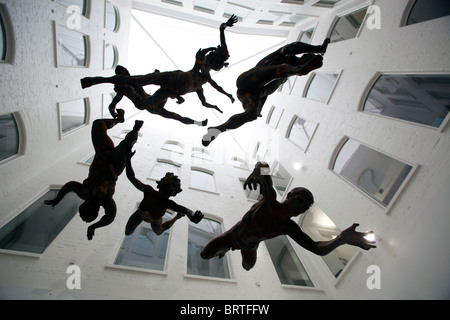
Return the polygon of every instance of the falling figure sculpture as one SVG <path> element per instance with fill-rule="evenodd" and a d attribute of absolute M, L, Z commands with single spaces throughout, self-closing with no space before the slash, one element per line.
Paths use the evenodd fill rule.
<path fill-rule="evenodd" d="M 260 242 L 269 239 L 282 235 L 288 235 L 297 243 L 306 249 L 318 255 L 325 255 L 341 245 L 346 244 L 357 246 L 366 250 L 376 247 L 374 241 L 369 241 L 365 237 L 373 232 L 356 232 L 357 222 L 345 230 L 333 240 L 314 242 L 291 218 L 299 215 L 307 211 L 314 201 L 312 193 L 307 189 L 299 187 L 295 188 L 289 192 L 285 201 L 281 203 L 277 201 L 275 192 L 270 174 L 269 166 L 265 163 L 258 162 L 244 184 L 244 190 L 248 186 L 251 190 L 256 189 L 258 184 L 263 198 L 253 205 L 240 221 L 235 224 L 232 228 L 208 243 L 201 253 L 201 258 L 210 259 L 216 256 L 223 257 L 227 251 L 236 249 L 241 251 L 243 269 L 250 270 L 255 265 L 257 258 L 257 250 Z"/>
<path fill-rule="evenodd" d="M 224 31 L 226 27 L 232 27 L 237 21 L 237 17 L 233 16 L 226 23 L 222 23 L 220 27 L 220 36 L 221 44 L 217 47 L 213 47 L 201 49 L 197 52 L 194 67 L 189 71 L 181 71 L 181 70 L 162 72 L 155 70 L 155 72 L 144 75 L 135 76 L 131 76 L 129 72 L 125 67 L 121 66 L 116 67 L 116 75 L 111 77 L 88 77 L 81 79 L 81 86 L 84 88 L 103 83 L 112 83 L 117 94 L 110 105 L 109 109 L 112 116 L 116 117 L 115 107 L 120 100 L 125 96 L 129 98 L 137 108 L 167 118 L 176 120 L 186 124 L 196 124 L 202 126 L 207 126 L 208 120 L 196 121 L 165 109 L 164 107 L 168 99 L 177 99 L 177 103 L 180 104 L 184 102 L 182 95 L 192 92 L 196 92 L 203 106 L 222 112 L 218 107 L 207 102 L 202 87 L 204 84 L 208 83 L 218 91 L 228 97 L 233 104 L 234 100 L 233 96 L 229 94 L 212 79 L 209 71 L 212 69 L 217 71 L 228 65 L 225 61 L 229 58 L 229 54 L 225 41 Z M 147 85 L 157 85 L 161 87 L 152 95 L 147 94 L 142 87 Z"/>
<path fill-rule="evenodd" d="M 113 196 L 115 192 L 116 181 L 125 168 L 127 159 L 132 152 L 132 148 L 136 142 L 138 137 L 138 133 L 144 122 L 137 119 L 133 128 L 119 144 L 115 148 L 114 143 L 107 133 L 107 130 L 112 128 L 118 123 L 124 122 L 124 111 L 121 109 L 117 109 L 118 114 L 116 119 L 98 119 L 93 122 L 91 133 L 95 154 L 93 161 L 90 166 L 88 177 L 81 183 L 74 181 L 70 181 L 65 184 L 58 193 L 55 199 L 45 201 L 45 204 L 55 206 L 62 200 L 67 193 L 71 192 L 75 192 L 81 199 L 85 200 L 79 207 L 79 211 L 81 219 L 88 223 L 93 221 L 98 217 L 100 206 L 104 208 L 105 215 L 97 222 L 89 226 L 87 232 L 87 237 L 90 241 L 95 234 L 95 229 L 107 226 L 113 222 L 115 218 L 117 209 Z"/>
<path fill-rule="evenodd" d="M 241 74 L 236 81 L 237 91 L 237 96 L 240 101 L 245 112 L 231 116 L 225 123 L 218 126 L 208 128 L 208 132 L 202 137 L 202 144 L 207 147 L 221 132 L 238 128 L 246 123 L 256 120 L 261 115 L 261 111 L 268 96 L 272 94 L 286 81 L 288 77 L 296 75 L 301 76 L 321 67 L 323 59 L 322 55 L 326 52 L 330 39 L 326 38 L 322 45 L 315 46 L 300 42 L 293 42 L 282 47 L 259 61 L 255 67 Z M 305 53 L 300 58 L 295 55 Z"/>
<path fill-rule="evenodd" d="M 131 164 L 131 158 L 135 153 L 129 155 L 126 165 L 126 173 L 129 180 L 137 189 L 143 192 L 144 196 L 137 210 L 132 214 L 127 223 L 125 230 L 125 235 L 131 235 L 139 224 L 143 221 L 150 223 L 153 231 L 158 235 L 162 234 L 166 230 L 170 228 L 176 221 L 186 215 L 193 223 L 198 223 L 202 220 L 203 216 L 201 211 L 194 212 L 189 209 L 184 207 L 169 199 L 169 197 L 173 197 L 182 191 L 178 177 L 169 172 L 161 179 L 157 183 L 157 187 L 160 191 L 157 191 L 152 187 L 143 183 L 135 177 L 135 173 Z M 162 223 L 162 218 L 168 209 L 177 212 L 176 216 L 168 221 Z"/>

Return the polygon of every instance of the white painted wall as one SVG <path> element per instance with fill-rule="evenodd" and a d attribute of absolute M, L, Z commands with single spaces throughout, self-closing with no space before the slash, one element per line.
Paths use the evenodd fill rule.
<path fill-rule="evenodd" d="M 98 230 L 92 242 L 85 239 L 87 225 L 76 216 L 39 258 L 0 252 L 0 297 L 5 298 L 64 299 L 78 298 L 185 299 L 355 299 L 449 298 L 448 265 L 450 260 L 445 245 L 448 241 L 449 211 L 448 190 L 450 186 L 448 153 L 450 141 L 447 127 L 442 131 L 358 112 L 358 108 L 373 77 L 379 72 L 450 72 L 449 46 L 450 16 L 407 27 L 398 27 L 409 1 L 380 0 L 373 2 L 382 9 L 381 30 L 362 29 L 358 38 L 329 45 L 321 71 L 343 71 L 328 105 L 301 98 L 308 76 L 297 78 L 292 94 L 276 93 L 269 98 L 263 111 L 265 116 L 273 104 L 285 108 L 277 129 L 270 129 L 262 118 L 249 125 L 275 149 L 271 151 L 294 178 L 289 187 L 305 186 L 312 191 L 320 207 L 341 230 L 359 221 L 361 231 L 372 229 L 381 238 L 377 249 L 359 253 L 337 283 L 321 259 L 298 246 L 294 246 L 316 287 L 312 289 L 284 287 L 280 283 L 265 246 L 259 246 L 257 265 L 249 272 L 242 269 L 240 252 L 230 252 L 228 257 L 232 275 L 231 281 L 186 277 L 186 261 L 188 226 L 187 219 L 181 219 L 172 228 L 165 274 L 148 273 L 110 268 L 122 240 L 124 227 L 141 196 L 124 175 L 119 178 L 115 199 L 118 205 L 118 214 L 113 224 Z M 78 83 L 80 78 L 90 75 L 110 75 L 111 71 L 102 70 L 103 39 L 118 45 L 121 63 L 125 63 L 131 0 L 115 0 L 121 11 L 121 28 L 117 35 L 103 29 L 102 1 L 93 1 L 90 19 L 82 19 L 82 31 L 91 38 L 92 58 L 89 69 L 55 68 L 52 24 L 65 22 L 65 9 L 50 1 L 37 4 L 31 0 L 18 1 L 3 1 L 13 21 L 16 52 L 13 63 L 0 64 L 1 111 L 5 113 L 19 111 L 25 128 L 26 147 L 23 156 L 0 166 L 0 228 L 53 185 L 61 185 L 70 180 L 82 181 L 87 175 L 88 167 L 77 163 L 93 151 L 90 142 L 90 125 L 93 120 L 101 116 L 101 94 L 111 92 L 112 86 L 104 85 L 82 90 Z M 222 149 L 217 140 L 208 148 L 217 158 L 213 164 L 194 164 L 213 170 L 216 175 L 218 195 L 189 189 L 190 148 L 199 145 L 204 129 L 193 127 L 189 137 L 162 129 L 166 120 L 141 112 L 128 118 L 126 122 L 111 130 L 111 137 L 132 128 L 135 119 L 145 120 L 133 162 L 137 178 L 154 185 L 154 181 L 146 180 L 157 158 L 171 158 L 182 163 L 180 178 L 184 191 L 174 201 L 223 221 L 223 228 L 228 231 L 251 205 L 242 191 L 238 178 L 246 178 L 250 172 L 232 167 L 227 161 L 234 152 Z M 328 166 L 337 145 L 344 136 L 354 138 L 377 150 L 409 163 L 418 165 L 418 169 L 391 209 L 387 212 L 332 172 Z M 56 102 L 88 96 L 91 101 L 90 124 L 63 139 L 59 140 Z M 305 153 L 283 137 L 294 114 L 319 124 L 313 139 Z M 334 13 L 321 16 L 312 43 L 320 45 L 331 27 Z M 81 290 L 68 290 L 66 268 L 73 263 L 81 267 Z M 381 267 L 381 290 L 367 290 L 367 267 L 374 264 Z M 166 140 L 177 140 L 185 145 L 185 156 L 177 157 L 160 148 Z M 224 142 L 240 135 L 238 129 L 220 137 Z M 292 169 L 295 162 L 304 164 L 300 172 Z M 299 29 L 289 36 L 288 41 L 296 41 Z M 157 121 L 158 131 L 149 125 Z M 275 158 L 266 158 L 271 163 Z"/>

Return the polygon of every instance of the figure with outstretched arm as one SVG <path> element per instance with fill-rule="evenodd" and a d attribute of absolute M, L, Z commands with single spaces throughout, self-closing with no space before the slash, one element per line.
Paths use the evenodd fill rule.
<path fill-rule="evenodd" d="M 194 212 L 187 208 L 178 204 L 169 198 L 175 196 L 182 191 L 180 180 L 172 173 L 168 172 L 157 184 L 158 191 L 151 186 L 143 183 L 135 177 L 135 173 L 132 167 L 131 159 L 134 153 L 129 155 L 126 165 L 126 173 L 129 180 L 135 187 L 143 193 L 143 199 L 139 205 L 138 209 L 133 213 L 126 224 L 125 235 L 131 235 L 139 224 L 143 221 L 150 223 L 153 231 L 158 235 L 171 227 L 178 220 L 186 215 L 191 222 L 198 223 L 202 220 L 203 216 L 201 211 Z M 168 209 L 177 213 L 175 217 L 163 223 L 162 218 Z"/>
<path fill-rule="evenodd" d="M 91 135 L 95 153 L 94 159 L 89 168 L 89 172 L 88 176 L 82 183 L 75 181 L 69 181 L 59 191 L 55 199 L 45 201 L 46 205 L 57 206 L 67 193 L 72 192 L 85 201 L 79 207 L 79 213 L 82 220 L 88 223 L 92 222 L 97 219 L 99 213 L 100 207 L 104 207 L 104 216 L 97 222 L 89 226 L 87 232 L 87 237 L 90 241 L 93 237 L 96 229 L 104 227 L 110 224 L 114 221 L 117 209 L 113 196 L 115 192 L 116 181 L 125 168 L 126 164 L 126 160 L 138 138 L 138 133 L 144 122 L 136 119 L 132 132 L 131 130 L 116 148 L 114 143 L 107 133 L 107 130 L 112 128 L 118 123 L 124 122 L 124 111 L 118 108 L 116 119 L 98 119 L 93 122 Z"/>
<path fill-rule="evenodd" d="M 374 241 L 369 241 L 364 237 L 373 232 L 356 232 L 357 223 L 344 230 L 334 239 L 327 241 L 314 241 L 291 219 L 307 211 L 314 201 L 313 195 L 308 189 L 300 187 L 295 188 L 288 193 L 286 200 L 281 203 L 277 201 L 271 177 L 269 167 L 266 163 L 258 162 L 244 184 L 244 188 L 255 189 L 259 186 L 263 198 L 253 205 L 240 221 L 235 224 L 231 229 L 209 242 L 201 253 L 201 258 L 210 259 L 216 256 L 223 257 L 228 250 L 241 250 L 242 265 L 245 270 L 250 270 L 255 265 L 257 258 L 257 250 L 260 242 L 269 239 L 282 235 L 287 235 L 304 248 L 318 255 L 326 255 L 341 245 L 346 244 L 359 247 L 366 250 L 376 247 Z"/>
<path fill-rule="evenodd" d="M 322 45 L 317 46 L 299 42 L 294 42 L 284 46 L 260 60 L 255 67 L 241 74 L 236 80 L 237 92 L 237 96 L 244 110 L 243 112 L 232 116 L 224 123 L 218 126 L 208 128 L 208 132 L 202 137 L 202 144 L 207 147 L 211 142 L 217 138 L 219 134 L 228 130 L 236 129 L 247 123 L 255 120 L 261 116 L 261 111 L 269 95 L 273 94 L 290 76 L 301 76 L 306 75 L 312 71 L 321 67 L 323 63 L 323 56 L 330 41 L 327 37 Z M 304 54 L 298 58 L 296 54 Z"/>
<path fill-rule="evenodd" d="M 187 117 L 183 117 L 177 113 L 166 110 L 164 107 L 169 99 L 176 99 L 178 104 L 182 104 L 185 100 L 181 97 L 187 93 L 196 92 L 203 106 L 209 108 L 222 112 L 218 107 L 207 102 L 203 92 L 203 85 L 208 83 L 219 92 L 227 96 L 233 104 L 234 100 L 232 95 L 228 93 L 213 80 L 209 72 L 211 69 L 218 70 L 225 66 L 225 62 L 229 57 L 228 50 L 225 41 L 224 31 L 226 27 L 232 27 L 237 20 L 233 15 L 227 22 L 222 24 L 220 28 L 221 32 L 221 45 L 214 47 L 199 50 L 196 55 L 195 59 L 195 63 L 192 69 L 188 71 L 183 71 L 179 70 L 162 72 L 155 70 L 155 72 L 144 75 L 131 76 L 129 72 L 125 67 L 121 66 L 116 67 L 116 75 L 111 77 L 86 77 L 80 80 L 82 88 L 87 88 L 97 84 L 110 83 L 115 85 L 114 90 L 118 93 L 109 107 L 111 114 L 115 117 L 115 107 L 120 100 L 125 96 L 129 98 L 137 108 L 155 114 L 187 124 L 196 124 L 202 126 L 207 126 L 207 120 L 197 121 Z M 160 88 L 151 95 L 147 94 L 142 88 L 147 85 L 156 85 Z"/>

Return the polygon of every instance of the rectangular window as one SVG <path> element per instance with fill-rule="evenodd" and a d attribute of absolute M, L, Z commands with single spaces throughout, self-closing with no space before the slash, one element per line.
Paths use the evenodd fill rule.
<path fill-rule="evenodd" d="M 366 112 L 438 128 L 443 126 L 450 110 L 450 75 L 426 75 L 382 74 L 376 81 L 372 87 L 366 99 L 363 109 Z"/>
<path fill-rule="evenodd" d="M 279 107 L 272 106 L 271 110 L 269 112 L 266 123 L 271 127 L 271 128 L 276 129 L 278 125 L 282 115 L 283 111 L 283 109 Z"/>
<path fill-rule="evenodd" d="M 57 25 L 56 26 L 56 35 L 57 57 L 57 62 L 59 67 L 63 66 L 76 67 L 87 67 L 87 45 L 88 41 L 86 36 L 76 31 Z"/>
<path fill-rule="evenodd" d="M 283 235 L 264 241 L 279 278 L 282 284 L 299 286 L 314 287 L 314 286 L 309 276 L 286 236 Z"/>
<path fill-rule="evenodd" d="M 62 102 L 58 104 L 60 117 L 61 129 L 62 135 L 87 123 L 87 98 L 84 99 L 80 99 L 66 102 Z"/>
<path fill-rule="evenodd" d="M 165 270 L 165 265 L 168 246 L 168 241 L 170 233 L 170 229 L 166 230 L 159 236 L 154 233 L 149 223 L 143 221 L 135 230 L 132 235 L 125 236 L 115 260 L 114 264 L 118 265 L 134 267 L 161 271 Z M 163 218 L 163 222 L 171 219 L 173 215 L 167 211 Z"/>
<path fill-rule="evenodd" d="M 352 139 L 347 139 L 340 148 L 335 158 L 332 169 L 335 172 L 378 203 L 385 207 L 389 205 L 393 199 L 399 192 L 409 178 L 413 170 L 412 166 L 382 153 L 358 142 Z"/>
<path fill-rule="evenodd" d="M 205 217 L 197 225 L 189 221 L 188 243 L 187 274 L 211 277 L 225 278 L 230 279 L 230 273 L 227 260 L 227 255 L 221 258 L 216 257 L 207 260 L 200 257 L 200 253 L 211 240 L 222 234 L 222 227 L 221 223 Z"/>
<path fill-rule="evenodd" d="M 40 254 L 47 248 L 63 229 L 75 215 L 78 211 L 78 207 L 83 201 L 74 193 L 68 193 L 61 201 L 58 205 L 54 207 L 44 204 L 44 200 L 49 200 L 55 198 L 59 190 L 50 190 L 0 229 L 0 248 L 3 249 L 19 251 Z"/>

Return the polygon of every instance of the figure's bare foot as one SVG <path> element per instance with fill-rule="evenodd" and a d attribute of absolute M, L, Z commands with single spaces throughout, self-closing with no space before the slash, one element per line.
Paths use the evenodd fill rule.
<path fill-rule="evenodd" d="M 122 109 L 117 109 L 116 111 L 116 115 L 115 119 L 116 119 L 121 123 L 125 122 L 124 113 L 126 112 Z"/>
<path fill-rule="evenodd" d="M 118 75 L 123 75 L 130 76 L 130 74 L 128 70 L 124 67 L 120 65 L 117 65 L 115 69 L 115 74 Z"/>
<path fill-rule="evenodd" d="M 217 136 L 222 132 L 216 128 L 212 127 L 211 126 L 208 130 L 207 134 L 204 135 L 202 139 L 202 145 L 206 147 L 209 146 L 210 143 L 217 138 Z"/>
<path fill-rule="evenodd" d="M 330 38 L 326 38 L 323 43 L 322 46 L 321 55 L 324 55 L 327 49 L 328 45 L 330 42 L 331 41 Z"/>
<path fill-rule="evenodd" d="M 134 126 L 133 130 L 138 131 L 140 130 L 143 125 L 144 121 L 140 120 L 136 120 L 135 122 L 135 126 Z"/>

